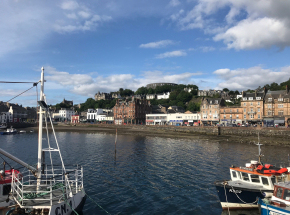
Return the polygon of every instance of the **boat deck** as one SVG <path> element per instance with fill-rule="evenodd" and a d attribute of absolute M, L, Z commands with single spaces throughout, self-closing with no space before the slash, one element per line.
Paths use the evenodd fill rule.
<path fill-rule="evenodd" d="M 63 193 L 62 188 L 59 188 L 51 191 L 53 192 L 51 194 L 49 188 L 50 190 L 49 184 L 46 188 L 42 185 L 41 191 L 37 192 L 36 190 L 36 186 L 24 186 L 23 189 L 24 198 L 19 198 L 19 194 L 18 196 L 14 195 L 14 196 L 21 205 L 22 208 L 29 208 L 33 207 L 34 208 L 38 207 L 45 208 L 50 208 L 52 204 L 53 205 L 63 202 L 64 202 L 64 198 L 66 191 L 65 192 L 65 187 L 63 187 L 64 191 Z M 73 196 L 76 193 L 74 188 L 73 190 L 72 188 L 72 192 Z"/>

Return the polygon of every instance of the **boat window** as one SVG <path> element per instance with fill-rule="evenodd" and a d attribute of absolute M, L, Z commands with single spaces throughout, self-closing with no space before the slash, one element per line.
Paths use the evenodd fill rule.
<path fill-rule="evenodd" d="M 290 190 L 286 189 L 284 189 L 284 193 L 283 198 L 284 199 L 288 201 L 290 201 Z"/>
<path fill-rule="evenodd" d="M 242 175 L 242 179 L 246 181 L 249 181 L 249 177 L 248 173 L 246 173 L 242 172 L 241 175 Z"/>
<path fill-rule="evenodd" d="M 255 183 L 260 183 L 259 175 L 251 175 L 251 181 Z"/>
<path fill-rule="evenodd" d="M 268 178 L 262 177 L 261 176 L 263 185 L 269 185 Z"/>
<path fill-rule="evenodd" d="M 280 182 L 285 182 L 285 177 L 281 176 L 276 176 L 278 184 Z"/>
<path fill-rule="evenodd" d="M 276 181 L 275 177 L 272 177 L 271 180 L 273 184 L 273 186 L 276 182 Z"/>
<path fill-rule="evenodd" d="M 232 171 L 232 174 L 233 178 L 237 178 L 237 176 L 236 171 Z"/>
<path fill-rule="evenodd" d="M 282 198 L 283 188 L 279 187 L 278 186 L 276 193 L 276 197 L 278 198 Z"/>
<path fill-rule="evenodd" d="M 3 196 L 6 195 L 8 195 L 10 193 L 11 189 L 11 185 L 4 185 L 3 188 Z"/>

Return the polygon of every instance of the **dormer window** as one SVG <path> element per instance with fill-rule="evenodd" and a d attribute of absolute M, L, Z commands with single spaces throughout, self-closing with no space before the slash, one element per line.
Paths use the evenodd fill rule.
<path fill-rule="evenodd" d="M 249 100 L 253 100 L 253 97 L 249 97 Z"/>
<path fill-rule="evenodd" d="M 246 98 L 245 96 L 243 99 L 244 101 L 248 99 Z"/>
<path fill-rule="evenodd" d="M 272 102 L 272 98 L 268 98 L 268 102 Z"/>
<path fill-rule="evenodd" d="M 261 100 L 261 97 L 256 97 L 256 100 Z"/>
<path fill-rule="evenodd" d="M 210 104 L 212 104 L 212 101 L 210 101 Z"/>
<path fill-rule="evenodd" d="M 218 104 L 218 100 L 215 100 L 215 104 Z"/>
<path fill-rule="evenodd" d="M 283 101 L 283 98 L 278 98 L 278 101 Z"/>

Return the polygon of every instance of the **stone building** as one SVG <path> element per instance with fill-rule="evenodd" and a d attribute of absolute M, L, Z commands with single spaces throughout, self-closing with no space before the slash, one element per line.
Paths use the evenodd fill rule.
<path fill-rule="evenodd" d="M 243 122 L 243 108 L 239 106 L 231 106 L 227 107 L 220 107 L 220 114 L 219 119 L 220 117 L 220 123 L 224 125 L 233 124 L 242 124 Z"/>
<path fill-rule="evenodd" d="M 258 93 L 257 91 L 250 93 L 252 92 L 244 92 L 243 90 L 242 95 L 241 106 L 243 109 L 243 122 L 251 124 L 258 124 L 262 125 L 263 112 L 264 108 L 264 99 L 266 91 L 265 88 L 263 91 L 259 91 Z"/>
<path fill-rule="evenodd" d="M 215 95 L 219 95 L 219 97 L 223 98 L 229 95 L 228 94 L 228 93 L 224 91 L 220 90 L 215 90 L 211 89 L 209 90 L 198 90 L 198 96 L 204 96 L 213 97 Z"/>
<path fill-rule="evenodd" d="M 136 99 L 133 96 L 132 101 L 124 100 L 125 101 L 117 100 L 116 99 L 116 104 L 113 109 L 114 117 L 115 124 L 119 124 L 120 125 L 125 123 L 126 124 L 145 124 L 146 116 L 146 114 L 148 114 L 152 112 L 152 107 L 151 109 L 150 101 L 143 99 L 144 100 Z"/>
<path fill-rule="evenodd" d="M 110 93 L 106 93 L 102 92 L 102 93 L 99 92 L 95 94 L 95 101 L 102 100 L 108 100 L 112 99 L 112 97 Z"/>
<path fill-rule="evenodd" d="M 169 85 L 174 86 L 178 85 L 174 83 L 150 83 L 152 84 L 147 84 L 146 87 L 147 89 L 151 88 L 154 89 L 158 86 Z"/>
<path fill-rule="evenodd" d="M 68 105 L 73 106 L 73 101 L 70 101 L 63 99 L 64 100 L 60 103 Z"/>
<path fill-rule="evenodd" d="M 225 100 L 222 98 L 203 98 L 201 104 L 200 108 L 201 118 L 201 124 L 206 125 L 216 125 L 220 120 L 220 108 L 224 106 L 225 106 Z"/>
<path fill-rule="evenodd" d="M 264 100 L 264 117 L 263 122 L 264 126 L 268 126 L 283 125 L 288 126 L 290 123 L 290 96 L 288 87 L 286 85 L 286 90 L 272 91 L 269 90 L 266 94 Z"/>

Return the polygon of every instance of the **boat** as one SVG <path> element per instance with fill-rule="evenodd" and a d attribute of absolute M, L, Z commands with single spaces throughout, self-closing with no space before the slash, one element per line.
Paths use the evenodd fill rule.
<path fill-rule="evenodd" d="M 290 175 L 287 168 L 281 168 L 268 164 L 263 165 L 261 161 L 261 151 L 260 146 L 262 145 L 258 143 L 259 151 L 259 161 L 252 160 L 250 163 L 246 163 L 245 167 L 240 167 L 234 166 L 230 167 L 230 173 L 231 179 L 229 180 L 216 181 L 215 186 L 221 203 L 222 209 L 226 210 L 249 209 L 254 209 L 258 207 L 257 201 L 258 203 L 257 197 L 262 199 L 266 197 L 271 197 L 273 193 L 274 188 L 274 184 L 278 182 L 290 181 Z"/>
<path fill-rule="evenodd" d="M 258 200 L 259 210 L 261 215 L 286 215 L 286 214 L 290 215 L 290 182 L 288 181 L 289 182 L 284 182 L 276 183 L 274 187 L 274 189 L 273 196 L 269 199 L 263 199 L 259 198 Z"/>
<path fill-rule="evenodd" d="M 20 130 L 19 133 L 26 133 L 26 131 L 24 130 Z"/>
<path fill-rule="evenodd" d="M 8 127 L 6 125 L 2 124 L 1 126 L 0 124 L 0 129 L 6 129 Z"/>
<path fill-rule="evenodd" d="M 17 130 L 11 126 L 11 128 L 9 128 L 5 131 L 0 133 L 2 135 L 7 135 L 16 134 L 17 132 Z"/>
<path fill-rule="evenodd" d="M 33 133 L 34 131 L 34 129 L 32 129 L 28 132 Z"/>
<path fill-rule="evenodd" d="M 23 166 L 28 170 L 26 171 L 21 171 L 21 176 L 14 170 L 12 170 L 10 199 L 15 202 L 15 206 L 8 211 L 7 214 L 20 215 L 40 214 L 47 215 L 68 215 L 81 212 L 86 200 L 86 195 L 83 183 L 83 168 L 80 166 L 72 166 L 74 167 L 65 166 L 63 160 L 52 122 L 51 125 L 54 137 L 54 143 L 55 147 L 53 148 L 48 135 L 48 128 L 47 117 L 43 117 L 43 113 L 52 121 L 50 112 L 45 100 L 44 91 L 44 68 L 42 68 L 41 79 L 40 81 L 41 85 L 39 105 L 39 118 L 38 141 L 38 149 L 37 166 L 35 167 L 28 164 L 0 148 L 0 153 Z M 47 137 L 47 148 L 43 148 L 43 118 L 45 118 L 46 131 Z M 52 153 L 57 153 L 61 163 L 59 166 L 54 163 L 57 156 L 52 156 Z M 45 157 L 50 157 L 50 163 L 47 163 Z"/>

